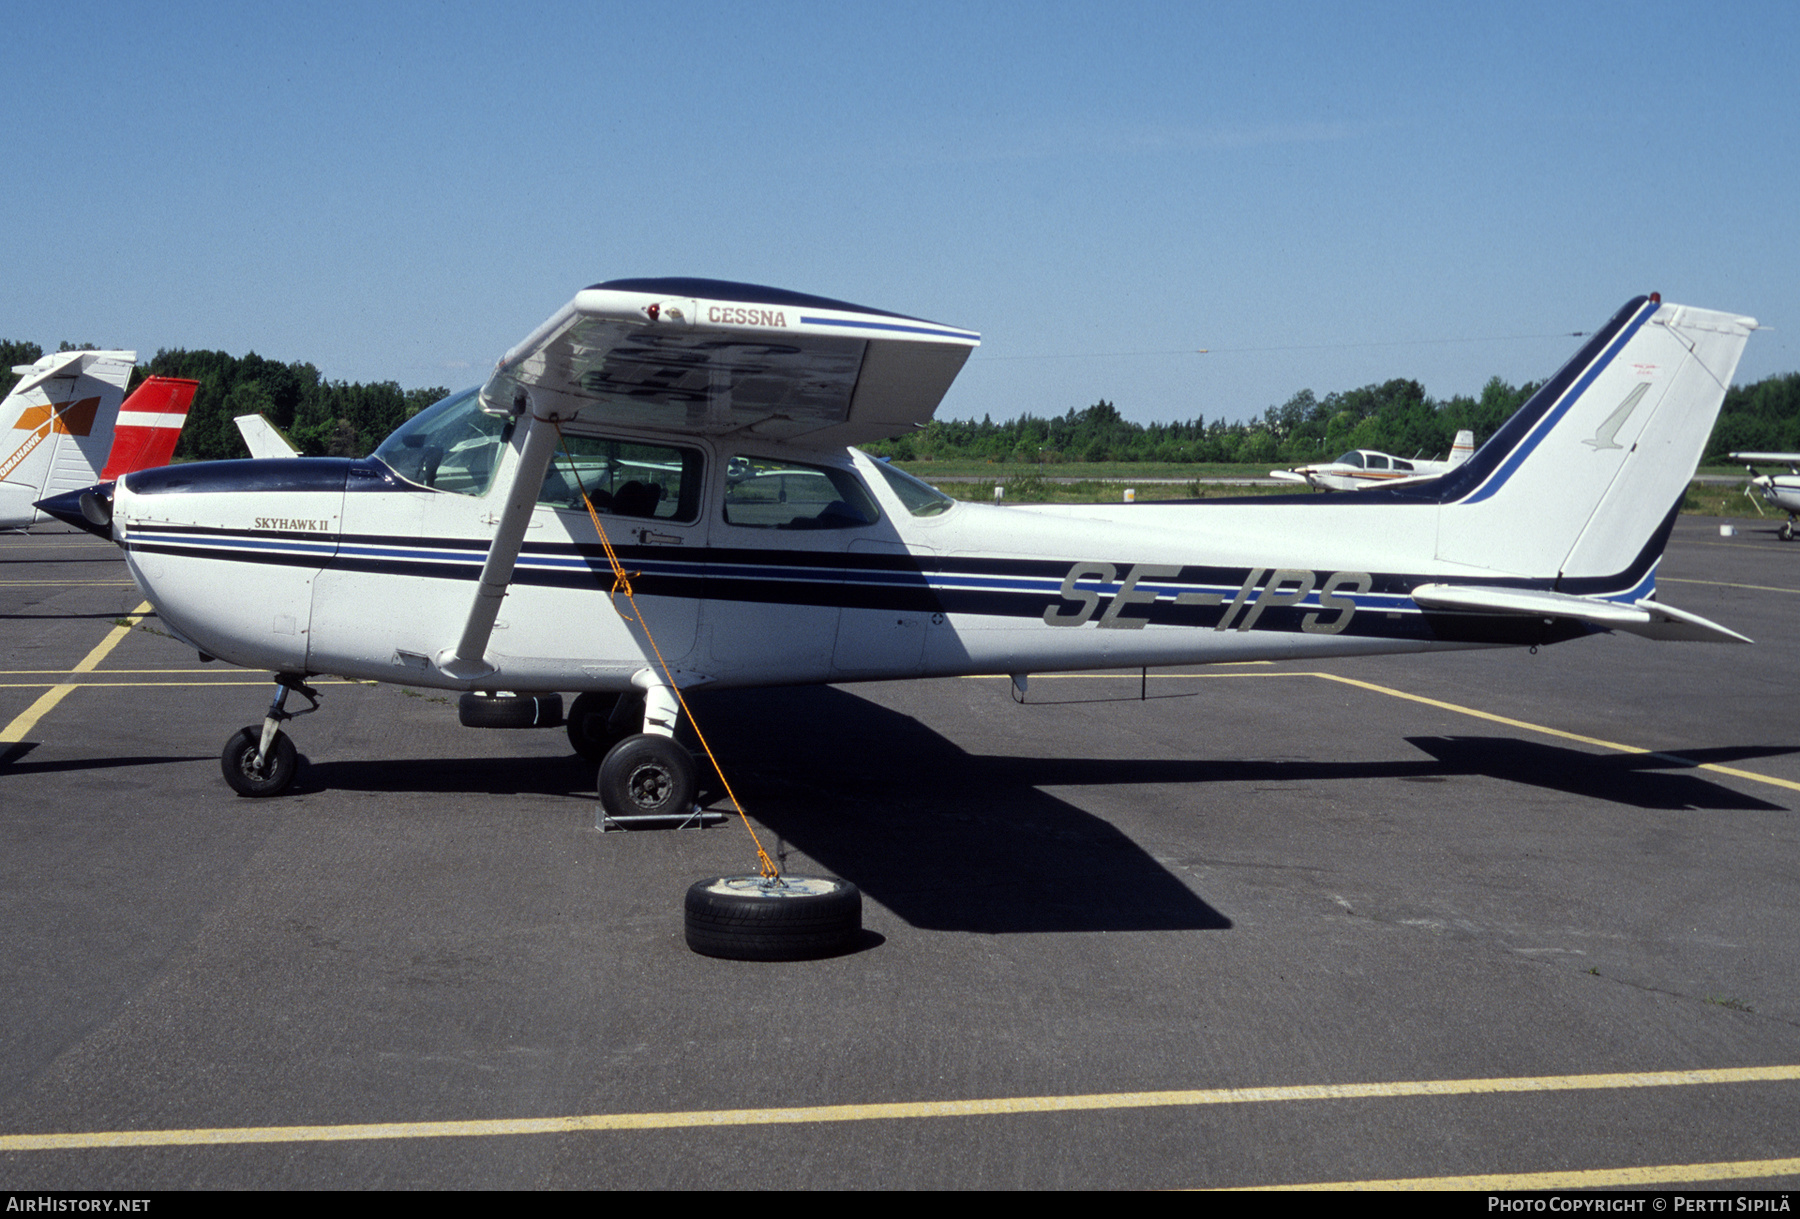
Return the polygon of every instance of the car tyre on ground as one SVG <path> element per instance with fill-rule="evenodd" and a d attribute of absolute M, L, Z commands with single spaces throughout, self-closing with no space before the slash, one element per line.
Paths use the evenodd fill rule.
<path fill-rule="evenodd" d="M 685 905 L 685 939 L 691 950 L 706 956 L 749 961 L 781 961 L 813 959 L 842 954 L 854 948 L 861 938 L 861 894 L 853 883 L 836 878 L 785 876 L 778 886 L 768 884 L 762 876 L 717 877 L 697 882 L 687 890 Z"/>

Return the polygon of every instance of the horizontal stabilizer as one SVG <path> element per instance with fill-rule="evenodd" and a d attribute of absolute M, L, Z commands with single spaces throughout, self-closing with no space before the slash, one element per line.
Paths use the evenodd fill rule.
<path fill-rule="evenodd" d="M 1426 584 L 1412 589 L 1412 599 L 1424 609 L 1489 613 L 1571 619 L 1605 629 L 1623 631 L 1658 640 L 1672 640 L 1751 643 L 1750 639 L 1701 617 L 1648 599 L 1628 603 L 1540 590 L 1482 586 Z"/>

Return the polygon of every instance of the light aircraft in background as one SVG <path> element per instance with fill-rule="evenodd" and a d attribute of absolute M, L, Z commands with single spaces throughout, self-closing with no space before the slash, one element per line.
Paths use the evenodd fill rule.
<path fill-rule="evenodd" d="M 483 386 L 452 395 L 403 424 L 367 459 L 225 461 L 142 471 L 88 492 L 165 627 L 209 656 L 275 673 L 276 694 L 263 720 L 232 735 L 221 759 L 227 781 L 246 796 L 283 792 L 296 771 L 285 700 L 317 673 L 461 691 L 495 726 L 558 719 L 543 706 L 574 691 L 567 727 L 578 750 L 600 759 L 600 801 L 614 815 L 690 810 L 699 768 L 675 737 L 683 690 L 1006 673 L 1020 686 L 1039 672 L 1548 644 L 1610 630 L 1660 639 L 1746 641 L 1743 636 L 1658 600 L 1655 575 L 1681 500 L 1754 320 L 1640 297 L 1629 302 L 1472 456 L 1435 477 L 1344 496 L 1299 495 L 1148 504 L 998 506 L 959 502 L 849 446 L 923 427 L 979 339 L 967 330 L 798 293 L 710 280 L 641 278 L 588 287 L 504 357 Z M 45 507 L 80 524 L 82 496 L 63 495 Z"/>
<path fill-rule="evenodd" d="M 291 458 L 301 455 L 263 415 L 253 413 L 233 418 L 252 458 L 256 459 Z"/>
<path fill-rule="evenodd" d="M 1277 480 L 1304 483 L 1317 490 L 1334 491 L 1355 491 L 1377 486 L 1393 487 L 1438 477 L 1465 462 L 1474 452 L 1473 430 L 1465 429 L 1457 432 L 1447 461 L 1404 459 L 1374 450 L 1351 450 L 1330 463 L 1318 463 L 1285 470 L 1272 470 L 1269 475 Z"/>
<path fill-rule="evenodd" d="M 150 377 L 127 400 L 124 392 L 137 359 L 134 351 L 71 351 L 47 355 L 33 364 L 12 368 L 22 377 L 0 406 L 0 447 L 0 528 L 21 528 L 54 518 L 33 506 L 34 502 L 84 488 L 100 479 L 115 479 L 125 473 L 168 463 L 198 383 L 179 378 Z"/>
<path fill-rule="evenodd" d="M 1731 459 L 1744 462 L 1752 477 L 1751 486 L 1772 506 L 1788 514 L 1788 518 L 1780 527 L 1779 536 L 1782 541 L 1793 541 L 1796 520 L 1800 518 L 1800 453 L 1770 452 L 1734 452 L 1729 455 Z M 1757 470 L 1756 463 L 1768 464 L 1775 463 L 1788 465 L 1788 475 L 1764 475 Z"/>

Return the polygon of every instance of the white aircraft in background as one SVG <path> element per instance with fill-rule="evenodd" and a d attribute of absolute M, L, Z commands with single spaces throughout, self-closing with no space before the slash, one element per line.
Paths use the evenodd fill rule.
<path fill-rule="evenodd" d="M 1448 472 L 1468 460 L 1474 450 L 1473 430 L 1466 429 L 1457 431 L 1448 459 L 1444 461 L 1399 458 L 1374 450 L 1351 450 L 1330 463 L 1319 463 L 1286 470 L 1272 470 L 1270 476 L 1278 480 L 1305 483 L 1318 490 L 1341 490 L 1354 491 L 1376 486 L 1393 487 L 1413 482 L 1422 482 Z"/>
<path fill-rule="evenodd" d="M 1731 459 L 1744 462 L 1752 477 L 1751 484 L 1766 501 L 1779 510 L 1788 513 L 1788 520 L 1781 525 L 1779 536 L 1782 541 L 1790 541 L 1794 538 L 1796 521 L 1800 516 L 1800 453 L 1768 452 L 1734 452 L 1729 455 Z M 1755 463 L 1772 463 L 1787 464 L 1789 471 L 1788 475 L 1764 475 L 1757 470 Z"/>
<path fill-rule="evenodd" d="M 263 415 L 254 413 L 235 417 L 234 421 L 253 459 L 292 458 L 301 455 Z"/>
<path fill-rule="evenodd" d="M 561 692 L 576 692 L 567 725 L 578 750 L 600 759 L 600 802 L 613 815 L 691 810 L 699 768 L 674 737 L 682 690 L 1005 673 L 1021 686 L 1035 672 L 1549 644 L 1610 629 L 1654 638 L 1748 642 L 1741 635 L 1657 600 L 1655 573 L 1682 498 L 1754 320 L 1640 297 L 1627 304 L 1474 455 L 1437 476 L 1345 496 L 1298 495 L 1166 504 L 996 506 L 959 502 L 848 445 L 911 431 L 928 420 L 979 338 L 971 331 L 792 292 L 704 279 L 610 281 L 584 290 L 502 359 L 485 385 L 450 396 L 402 425 L 368 458 L 204 462 L 131 474 L 109 487 L 54 498 L 45 508 L 76 525 L 105 514 L 136 581 L 167 627 L 206 655 L 276 674 L 275 698 L 262 722 L 235 733 L 221 757 L 226 779 L 243 795 L 278 795 L 296 773 L 285 699 L 317 673 L 465 691 L 465 723 L 556 722 Z"/>
<path fill-rule="evenodd" d="M 137 358 L 133 351 L 72 351 L 47 355 L 33 364 L 13 367 L 22 377 L 0 406 L 0 445 L 0 528 L 23 528 L 53 517 L 33 507 L 34 502 L 84 488 L 96 481 L 169 462 L 198 382 L 152 376 L 126 401 L 124 392 Z"/>

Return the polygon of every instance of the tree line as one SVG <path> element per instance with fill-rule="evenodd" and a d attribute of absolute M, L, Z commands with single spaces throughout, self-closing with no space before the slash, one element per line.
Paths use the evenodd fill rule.
<path fill-rule="evenodd" d="M 246 449 L 233 421 L 237 416 L 259 412 L 285 433 L 301 453 L 308 456 L 365 456 L 406 419 L 451 392 L 445 387 L 402 389 L 396 382 L 354 383 L 327 380 L 310 362 L 279 363 L 251 353 L 238 358 L 221 351 L 162 350 L 134 370 L 131 389 L 152 374 L 188 378 L 200 382 L 176 451 L 176 460 L 207 460 L 245 457 Z M 0 359 L 5 359 L 4 393 L 19 379 L 10 372 L 13 366 L 33 363 L 44 354 L 36 344 L 0 341 Z M 76 350 L 79 346 L 63 343 L 60 351 Z M 94 349 L 94 344 L 81 344 L 78 349 Z"/>
<path fill-rule="evenodd" d="M 1028 413 L 1006 422 L 934 419 L 921 432 L 864 446 L 872 453 L 905 461 L 971 460 L 1001 463 L 1128 462 L 1297 464 L 1331 459 L 1352 448 L 1371 448 L 1403 456 L 1446 454 L 1458 429 L 1473 429 L 1478 445 L 1537 390 L 1537 382 L 1514 387 L 1496 376 L 1477 395 L 1432 399 L 1418 381 L 1399 379 L 1318 397 L 1308 388 L 1253 419 L 1234 423 L 1221 419 L 1141 424 L 1130 421 L 1109 400 L 1044 418 Z M 176 453 L 178 459 L 242 458 L 246 452 L 232 419 L 259 412 L 284 431 L 304 455 L 364 456 L 411 415 L 450 392 L 444 387 L 402 389 L 396 382 L 354 383 L 326 380 L 311 363 L 279 363 L 256 355 L 164 348 L 134 372 L 132 387 L 151 374 L 192 378 L 200 383 Z M 1788 373 L 1729 389 L 1703 461 L 1717 465 L 1733 450 L 1800 451 L 1800 373 Z M 37 344 L 0 340 L 0 395 L 17 381 L 10 369 L 35 362 L 44 352 Z"/>

